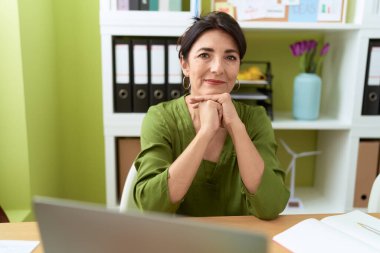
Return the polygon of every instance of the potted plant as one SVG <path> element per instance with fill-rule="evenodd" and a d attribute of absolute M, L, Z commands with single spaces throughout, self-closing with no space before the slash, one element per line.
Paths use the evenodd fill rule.
<path fill-rule="evenodd" d="M 300 73 L 296 76 L 294 80 L 293 103 L 293 116 L 295 119 L 306 120 L 314 120 L 318 118 L 319 114 L 321 91 L 321 80 L 320 75 L 323 61 L 330 48 L 330 44 L 326 42 L 318 52 L 318 42 L 315 40 L 302 40 L 294 43 L 290 45 L 290 49 L 293 56 L 299 58 L 300 68 Z"/>

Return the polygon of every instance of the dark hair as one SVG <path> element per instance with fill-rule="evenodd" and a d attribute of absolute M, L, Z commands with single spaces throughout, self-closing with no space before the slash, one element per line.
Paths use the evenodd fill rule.
<path fill-rule="evenodd" d="M 234 40 L 238 48 L 239 52 L 240 60 L 244 57 L 247 47 L 245 37 L 243 32 L 236 20 L 227 13 L 214 11 L 215 12 L 211 12 L 205 16 L 197 17 L 193 17 L 194 21 L 193 23 L 178 40 L 178 46 L 180 44 L 179 57 L 183 56 L 184 59 L 187 59 L 189 52 L 191 48 L 195 42 L 204 32 L 212 29 L 216 29 L 221 30 L 229 34 Z"/>

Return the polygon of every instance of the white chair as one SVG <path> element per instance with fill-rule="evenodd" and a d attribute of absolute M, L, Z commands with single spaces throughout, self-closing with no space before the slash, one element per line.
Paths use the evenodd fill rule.
<path fill-rule="evenodd" d="M 380 173 L 376 178 L 372 186 L 372 187 L 369 198 L 368 207 L 368 212 L 372 213 L 375 212 L 380 212 Z"/>
<path fill-rule="evenodd" d="M 138 209 L 134 201 L 133 192 L 133 188 L 137 180 L 137 171 L 134 165 L 133 163 L 129 171 L 124 185 L 119 209 L 120 212 L 125 212 L 129 210 L 134 210 Z"/>

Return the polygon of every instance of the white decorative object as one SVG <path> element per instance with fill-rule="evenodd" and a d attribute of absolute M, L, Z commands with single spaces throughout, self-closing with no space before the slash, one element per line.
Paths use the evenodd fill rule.
<path fill-rule="evenodd" d="M 296 165 L 296 159 L 299 158 L 308 156 L 317 155 L 321 153 L 321 151 L 311 151 L 299 153 L 298 154 L 293 151 L 286 143 L 284 140 L 280 139 L 280 141 L 284 147 L 285 149 L 292 157 L 291 161 L 286 171 L 286 174 L 291 173 L 290 190 L 290 197 L 288 203 L 288 208 L 303 208 L 302 200 L 296 197 L 295 196 L 295 185 Z"/>

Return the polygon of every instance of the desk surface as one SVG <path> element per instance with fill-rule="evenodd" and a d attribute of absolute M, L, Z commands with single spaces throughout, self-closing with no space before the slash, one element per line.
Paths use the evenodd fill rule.
<path fill-rule="evenodd" d="M 278 244 L 272 241 L 272 237 L 278 233 L 279 233 L 301 221 L 308 218 L 315 218 L 320 219 L 326 216 L 330 216 L 332 214 L 315 214 L 309 215 L 282 215 L 275 220 L 269 221 L 260 220 L 252 216 L 239 216 L 215 217 L 189 218 L 197 221 L 213 223 L 235 227 L 263 233 L 267 236 L 269 244 L 269 252 L 288 252 L 287 250 Z M 0 240 L 36 240 L 40 241 L 40 236 L 38 230 L 37 222 L 25 222 L 23 223 L 0 223 Z M 39 246 L 32 253 L 43 253 L 43 249 L 40 243 Z M 380 219 L 380 213 L 370 214 Z"/>

